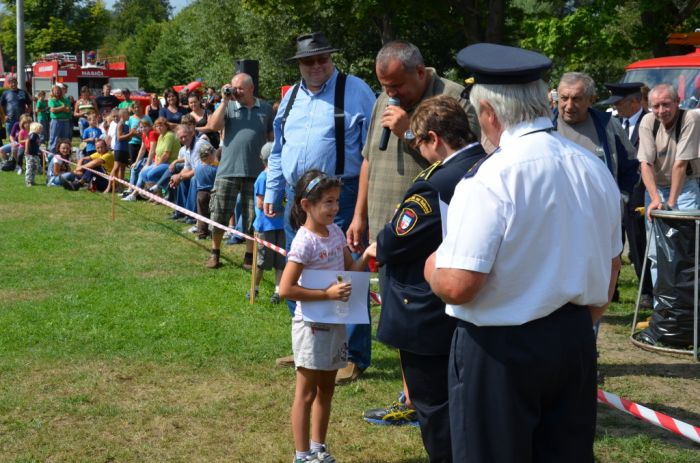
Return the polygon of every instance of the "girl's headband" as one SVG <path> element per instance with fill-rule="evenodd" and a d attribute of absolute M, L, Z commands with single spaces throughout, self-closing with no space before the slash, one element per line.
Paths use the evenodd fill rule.
<path fill-rule="evenodd" d="M 310 181 L 307 186 L 304 193 L 304 197 L 308 196 L 311 192 L 320 182 L 328 177 L 325 173 L 321 173 L 321 174 Z"/>

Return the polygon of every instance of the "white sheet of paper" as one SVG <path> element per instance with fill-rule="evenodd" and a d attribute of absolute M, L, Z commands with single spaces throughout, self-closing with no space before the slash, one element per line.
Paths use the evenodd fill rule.
<path fill-rule="evenodd" d="M 341 301 L 307 301 L 301 303 L 303 318 L 306 321 L 321 323 L 346 324 L 369 324 L 368 307 L 368 295 L 370 272 L 337 271 L 304 269 L 301 276 L 301 283 L 303 287 L 311 289 L 324 289 L 337 280 L 338 275 L 342 275 L 345 281 L 351 280 L 352 288 L 351 296 L 348 302 L 347 316 L 339 316 L 337 308 Z"/>
<path fill-rule="evenodd" d="M 442 232 L 443 241 L 445 239 L 447 232 L 447 217 L 449 204 L 444 202 L 440 197 L 439 200 L 439 204 L 441 220 Z"/>

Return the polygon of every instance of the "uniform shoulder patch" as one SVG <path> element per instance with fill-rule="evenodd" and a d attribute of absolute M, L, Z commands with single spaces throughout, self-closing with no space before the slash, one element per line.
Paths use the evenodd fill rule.
<path fill-rule="evenodd" d="M 442 165 L 442 161 L 437 161 L 431 165 L 427 168 L 422 171 L 415 177 L 413 181 L 416 182 L 422 180 L 428 180 L 432 176 L 435 171 L 439 169 Z"/>
<path fill-rule="evenodd" d="M 396 222 L 395 229 L 395 233 L 399 236 L 404 236 L 410 232 L 415 226 L 418 221 L 418 216 L 415 211 L 409 208 L 404 208 L 400 213 Z"/>

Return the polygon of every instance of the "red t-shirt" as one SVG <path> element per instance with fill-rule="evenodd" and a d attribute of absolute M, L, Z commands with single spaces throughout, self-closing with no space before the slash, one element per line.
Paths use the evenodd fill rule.
<path fill-rule="evenodd" d="M 152 130 L 147 133 L 143 133 L 141 134 L 142 142 L 144 145 L 147 152 L 150 152 L 151 144 L 153 143 L 157 143 L 157 141 L 159 137 L 159 133 L 155 130 Z"/>

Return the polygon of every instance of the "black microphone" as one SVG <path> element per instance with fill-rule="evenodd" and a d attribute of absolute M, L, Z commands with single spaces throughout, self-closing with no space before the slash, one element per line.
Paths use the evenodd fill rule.
<path fill-rule="evenodd" d="M 379 150 L 384 151 L 387 149 L 389 138 L 391 131 L 388 127 L 384 127 L 382 133 L 379 144 Z M 394 106 L 399 106 L 400 102 L 398 98 L 390 97 L 387 103 L 387 106 L 393 105 Z"/>

